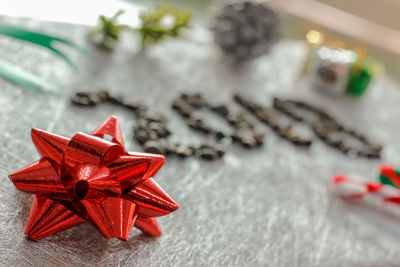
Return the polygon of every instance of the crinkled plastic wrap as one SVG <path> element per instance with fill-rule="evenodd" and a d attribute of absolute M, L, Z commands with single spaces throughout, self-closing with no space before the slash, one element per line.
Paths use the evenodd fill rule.
<path fill-rule="evenodd" d="M 105 105 L 91 109 L 70 106 L 69 97 L 78 88 L 91 90 L 106 87 L 132 101 L 140 101 L 166 116 L 175 140 L 190 143 L 200 142 L 205 137 L 190 130 L 170 108 L 171 101 L 182 91 L 195 92 L 200 90 L 209 101 L 226 102 L 239 110 L 231 98 L 234 92 L 244 94 L 264 105 L 272 105 L 272 96 L 301 99 L 327 109 L 344 123 L 364 132 L 372 139 L 384 145 L 383 162 L 400 162 L 400 143 L 397 120 L 400 115 L 400 90 L 396 83 L 385 77 L 376 78 L 364 96 L 357 100 L 343 97 L 335 98 L 320 95 L 302 85 L 298 78 L 307 48 L 301 42 L 281 41 L 270 53 L 239 69 L 229 68 L 207 31 L 194 27 L 194 35 L 183 39 L 169 40 L 152 47 L 144 54 L 134 53 L 140 49 L 133 40 L 128 40 L 110 55 L 94 50 L 94 57 L 88 62 L 80 64 L 83 71 L 80 77 L 70 72 L 63 62 L 47 52 L 16 41 L 0 39 L 0 56 L 22 66 L 64 86 L 66 93 L 60 96 L 35 94 L 1 80 L 0 107 L 0 264 L 6 266 L 395 266 L 400 262 L 400 229 L 398 220 L 354 204 L 345 203 L 331 194 L 328 186 L 330 178 L 337 173 L 357 173 L 365 177 L 377 176 L 377 161 L 347 157 L 317 141 L 307 150 L 298 149 L 275 135 L 266 127 L 258 125 L 266 134 L 264 147 L 258 150 L 247 150 L 234 146 L 227 146 L 227 153 L 222 160 L 210 162 L 193 159 L 168 158 L 164 166 L 157 175 L 157 180 L 180 206 L 179 210 L 158 220 L 163 230 L 163 235 L 157 239 L 146 237 L 134 228 L 126 242 L 105 238 L 88 222 L 35 242 L 25 239 L 24 232 L 33 196 L 16 190 L 6 175 L 39 158 L 30 140 L 29 129 L 34 128 L 73 136 L 77 130 L 88 133 L 113 113 L 120 119 L 126 150 L 139 151 L 139 147 L 132 139 L 133 118 L 129 112 Z M 78 44 L 84 42 L 86 29 L 76 26 L 20 20 L 12 22 L 69 37 Z"/>

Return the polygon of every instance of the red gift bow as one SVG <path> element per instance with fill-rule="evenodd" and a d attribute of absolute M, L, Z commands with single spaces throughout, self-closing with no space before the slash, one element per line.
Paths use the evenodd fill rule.
<path fill-rule="evenodd" d="M 65 230 L 88 221 L 94 226 L 107 238 L 117 238 L 126 242 L 133 225 L 149 235 L 156 237 L 161 236 L 161 231 L 155 217 L 162 216 L 174 211 L 180 207 L 160 186 L 156 181 L 152 178 L 165 162 L 165 157 L 158 155 L 125 151 L 118 119 L 112 115 L 106 121 L 90 134 L 78 133 L 71 138 L 36 129 L 32 129 L 31 133 L 33 142 L 42 158 L 28 166 L 8 176 L 19 190 L 35 195 L 25 233 L 34 241 Z M 113 140 L 109 141 L 104 139 L 105 134 L 111 136 Z"/>

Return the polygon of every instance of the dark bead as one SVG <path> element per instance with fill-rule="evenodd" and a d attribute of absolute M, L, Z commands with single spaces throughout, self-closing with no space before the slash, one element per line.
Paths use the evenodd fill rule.
<path fill-rule="evenodd" d="M 212 106 L 211 109 L 212 110 L 217 113 L 223 116 L 227 116 L 229 113 L 229 112 L 228 108 L 224 105 L 218 105 L 216 106 Z"/>
<path fill-rule="evenodd" d="M 295 136 L 292 136 L 290 140 L 294 145 L 308 147 L 311 145 L 312 141 L 310 140 L 304 140 L 299 137 Z"/>
<path fill-rule="evenodd" d="M 168 132 L 167 132 L 164 124 L 155 122 L 152 122 L 148 124 L 148 128 L 152 131 L 154 131 L 157 135 L 157 136 L 161 138 L 162 137 L 166 137 L 168 134 Z"/>
<path fill-rule="evenodd" d="M 365 157 L 373 159 L 379 159 L 380 157 L 380 152 L 381 151 L 372 149 L 365 148 L 358 151 L 358 155 L 362 157 Z"/>
<path fill-rule="evenodd" d="M 322 131 L 315 131 L 315 133 L 318 137 L 319 138 L 323 141 L 325 142 L 327 139 L 328 138 L 326 133 Z"/>
<path fill-rule="evenodd" d="M 264 122 L 269 126 L 272 128 L 275 128 L 279 126 L 278 118 L 277 120 L 276 117 L 268 117 L 270 118 L 265 118 L 265 121 Z"/>
<path fill-rule="evenodd" d="M 89 97 L 85 97 L 76 95 L 74 96 L 72 96 L 71 101 L 74 105 L 83 106 L 94 106 L 98 103 Z"/>
<path fill-rule="evenodd" d="M 262 146 L 264 142 L 263 138 L 265 137 L 262 135 L 255 135 L 254 138 L 256 146 Z"/>
<path fill-rule="evenodd" d="M 238 120 L 236 116 L 232 115 L 228 115 L 226 118 L 229 124 L 233 126 L 236 126 L 238 122 Z"/>
<path fill-rule="evenodd" d="M 185 104 L 192 106 L 190 107 L 199 108 L 204 107 L 206 103 L 202 96 L 199 94 L 195 94 L 193 95 L 188 95 L 184 98 L 183 99 L 181 95 L 181 99 L 185 102 Z"/>
<path fill-rule="evenodd" d="M 284 113 L 293 119 L 300 122 L 304 120 L 304 118 L 297 115 L 297 114 L 292 111 L 288 110 L 287 109 Z"/>
<path fill-rule="evenodd" d="M 156 134 L 158 133 L 148 128 L 145 130 L 147 130 L 147 134 L 148 134 L 150 140 L 158 140 L 159 138 L 158 134 Z"/>
<path fill-rule="evenodd" d="M 371 141 L 366 137 L 360 134 L 359 134 L 355 136 L 353 134 L 353 136 L 362 142 L 369 145 L 370 143 L 371 145 Z"/>
<path fill-rule="evenodd" d="M 327 139 L 328 134 L 333 134 L 333 132 L 329 132 L 329 129 L 325 128 L 321 122 L 319 120 L 312 123 L 312 127 L 314 131 L 315 134 L 323 141 Z"/>
<path fill-rule="evenodd" d="M 240 95 L 236 94 L 233 96 L 235 102 L 239 103 L 237 104 L 242 104 L 243 103 L 243 99 Z"/>
<path fill-rule="evenodd" d="M 255 141 L 254 143 L 254 138 L 250 136 L 245 136 L 247 137 L 242 137 L 239 141 L 242 146 L 246 148 L 254 148 L 256 145 Z"/>
<path fill-rule="evenodd" d="M 162 123 L 166 123 L 167 121 L 167 120 L 164 116 L 157 114 L 151 114 L 153 115 L 148 115 L 144 116 L 144 120 L 145 119 L 150 122 Z"/>
<path fill-rule="evenodd" d="M 193 129 L 198 130 L 200 130 L 203 126 L 204 128 L 204 122 L 200 118 L 196 118 L 192 117 L 187 120 L 187 122 L 188 126 Z"/>
<path fill-rule="evenodd" d="M 248 108 L 249 111 L 257 116 L 256 113 L 260 112 L 264 112 L 265 114 L 266 110 L 265 111 L 262 107 L 255 105 L 251 105 L 252 106 L 248 106 L 247 110 Z"/>
<path fill-rule="evenodd" d="M 250 113 L 254 114 L 258 112 L 259 110 L 260 112 L 260 108 L 252 104 L 248 104 L 247 103 L 246 108 Z"/>
<path fill-rule="evenodd" d="M 166 155 L 169 155 L 175 153 L 176 150 L 174 145 L 170 143 L 168 143 L 165 145 L 165 149 Z"/>
<path fill-rule="evenodd" d="M 158 136 L 162 138 L 165 138 L 171 135 L 171 132 L 166 128 L 161 128 L 159 132 L 157 132 Z"/>
<path fill-rule="evenodd" d="M 240 140 L 240 136 L 239 136 L 235 133 L 231 135 L 231 138 L 233 142 L 238 142 Z"/>
<path fill-rule="evenodd" d="M 280 108 L 284 107 L 285 103 L 284 101 L 280 99 L 275 97 L 273 100 L 273 106 L 277 109 L 282 109 Z"/>
<path fill-rule="evenodd" d="M 220 158 L 222 158 L 225 154 L 226 153 L 225 150 L 219 149 L 217 149 L 217 153 Z"/>
<path fill-rule="evenodd" d="M 257 142 L 255 139 L 253 131 L 247 128 L 241 128 L 237 130 L 234 135 L 235 141 L 240 143 L 243 146 L 249 148 L 255 147 L 257 146 Z"/>
<path fill-rule="evenodd" d="M 217 131 L 216 130 L 215 135 L 218 140 L 222 139 L 226 137 L 225 133 L 224 133 L 221 131 Z"/>
<path fill-rule="evenodd" d="M 312 144 L 312 140 L 303 140 L 303 144 L 301 145 L 308 147 L 310 147 Z"/>
<path fill-rule="evenodd" d="M 186 101 L 189 97 L 188 94 L 184 93 L 183 92 L 180 96 L 181 99 Z"/>
<path fill-rule="evenodd" d="M 136 112 L 139 108 L 139 106 L 135 104 L 131 103 L 123 103 L 123 106 L 128 109 L 134 112 Z"/>
<path fill-rule="evenodd" d="M 312 127 L 314 131 L 318 131 L 324 128 L 323 127 L 323 126 L 321 122 L 319 121 L 321 120 L 316 120 L 312 122 L 311 127 Z"/>
<path fill-rule="evenodd" d="M 276 133 L 281 131 L 280 129 L 282 128 L 277 121 L 272 120 L 272 121 L 270 120 L 268 124 L 275 133 L 276 131 Z"/>
<path fill-rule="evenodd" d="M 132 110 L 135 116 L 141 118 L 145 115 L 148 109 L 145 105 L 140 104 L 136 104 L 137 108 L 137 109 L 133 111 L 134 110 Z"/>
<path fill-rule="evenodd" d="M 155 141 L 146 141 L 148 142 L 144 143 L 143 148 L 144 152 L 148 153 L 157 154 L 165 154 L 165 150 L 164 149 L 160 143 L 161 142 Z"/>
<path fill-rule="evenodd" d="M 219 157 L 218 153 L 215 149 L 209 148 L 202 148 L 199 152 L 199 156 L 204 159 L 209 160 L 213 160 L 218 158 Z"/>
<path fill-rule="evenodd" d="M 179 112 L 183 117 L 187 118 L 192 117 L 193 113 L 193 109 L 189 106 L 188 105 L 181 107 L 181 109 L 179 111 Z"/>
<path fill-rule="evenodd" d="M 193 101 L 191 105 L 196 108 L 201 108 L 206 106 L 206 101 L 205 103 L 204 99 L 195 99 L 195 101 Z"/>
<path fill-rule="evenodd" d="M 81 97 L 88 97 L 93 93 L 91 92 L 86 92 L 80 91 L 82 92 L 76 92 L 75 95 Z"/>
<path fill-rule="evenodd" d="M 201 132 L 205 134 L 210 134 L 214 133 L 213 129 L 209 127 L 204 127 L 200 129 Z"/>
<path fill-rule="evenodd" d="M 107 101 L 108 101 L 109 95 L 108 91 L 102 90 L 103 91 L 99 91 L 97 94 L 97 95 L 102 102 Z"/>
<path fill-rule="evenodd" d="M 383 147 L 380 145 L 368 143 L 366 146 L 366 149 L 369 150 L 376 151 L 380 153 L 382 151 Z"/>
<path fill-rule="evenodd" d="M 343 142 L 342 142 L 339 147 L 340 150 L 344 153 L 348 153 L 351 149 L 351 147 L 347 144 Z"/>
<path fill-rule="evenodd" d="M 75 94 L 76 98 L 80 98 L 84 101 L 83 99 L 86 99 L 91 101 L 95 103 L 96 104 L 98 104 L 102 102 L 102 100 L 98 94 L 99 93 L 87 92 L 78 92 Z"/>
<path fill-rule="evenodd" d="M 346 128 L 348 129 L 344 129 L 344 132 L 363 142 L 366 142 L 367 144 L 367 138 L 362 135 L 354 130 L 352 129 Z"/>
<path fill-rule="evenodd" d="M 290 134 L 290 129 L 292 128 L 288 127 L 280 127 L 276 129 L 276 133 L 281 137 L 285 137 L 288 138 Z"/>
<path fill-rule="evenodd" d="M 271 116 L 267 113 L 262 110 L 258 110 L 254 115 L 261 121 L 264 122 L 268 122 L 271 118 Z"/>
<path fill-rule="evenodd" d="M 326 133 L 329 133 L 338 131 L 339 129 L 338 123 L 332 120 L 328 119 L 321 119 L 320 122 L 321 126 Z"/>
<path fill-rule="evenodd" d="M 176 110 L 181 110 L 183 106 L 187 105 L 183 100 L 179 99 L 175 99 L 172 104 L 172 107 Z"/>
<path fill-rule="evenodd" d="M 181 145 L 180 145 L 176 147 L 175 152 L 178 156 L 183 158 L 188 157 L 193 155 L 193 149 L 187 146 Z"/>
<path fill-rule="evenodd" d="M 140 143 L 141 144 L 143 144 L 149 140 L 150 140 L 150 138 L 148 134 L 145 130 L 139 130 L 141 131 L 136 131 L 134 136 L 135 136 L 136 141 Z"/>
<path fill-rule="evenodd" d="M 343 141 L 340 135 L 339 134 L 331 133 L 326 136 L 326 138 L 325 142 L 329 145 L 333 147 L 340 148 L 340 147 L 343 142 Z"/>
<path fill-rule="evenodd" d="M 109 96 L 107 100 L 110 103 L 118 105 L 124 105 L 124 101 L 122 97 L 118 96 Z"/>

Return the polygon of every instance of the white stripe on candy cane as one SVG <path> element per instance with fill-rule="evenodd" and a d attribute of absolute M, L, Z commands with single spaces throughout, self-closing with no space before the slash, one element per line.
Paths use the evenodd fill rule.
<path fill-rule="evenodd" d="M 361 177 L 356 175 L 339 175 L 332 178 L 331 185 L 332 191 L 344 199 L 356 199 L 379 210 L 382 210 L 398 217 L 400 217 L 400 190 L 392 186 L 386 185 L 380 183 L 368 181 Z"/>

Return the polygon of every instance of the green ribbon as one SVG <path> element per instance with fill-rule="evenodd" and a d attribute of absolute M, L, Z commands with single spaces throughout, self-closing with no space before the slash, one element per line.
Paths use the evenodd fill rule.
<path fill-rule="evenodd" d="M 0 75 L 4 78 L 14 83 L 39 93 L 43 93 L 46 91 L 59 92 L 56 86 L 46 81 L 40 77 L 21 68 L 14 64 L 1 59 L 0 60 Z"/>
<path fill-rule="evenodd" d="M 4 24 L 0 24 L 0 34 L 2 34 L 11 37 L 29 42 L 46 48 L 50 50 L 56 54 L 64 60 L 68 64 L 74 69 L 78 67 L 63 53 L 59 50 L 53 47 L 52 45 L 55 41 L 66 45 L 71 47 L 78 51 L 85 56 L 89 56 L 89 52 L 85 49 L 80 47 L 73 43 L 67 40 L 60 38 L 36 32 L 30 31 L 20 28 L 9 25 Z"/>
<path fill-rule="evenodd" d="M 83 55 L 88 57 L 90 54 L 87 50 L 67 40 L 36 32 L 30 31 L 17 27 L 0 23 L 0 34 L 35 44 L 48 49 L 65 61 L 73 70 L 77 70 L 77 66 L 72 61 L 69 57 L 59 50 L 52 46 L 57 42 L 66 45 L 78 51 Z M 36 92 L 52 91 L 55 92 L 59 91 L 56 86 L 46 81 L 40 77 L 21 68 L 12 63 L 0 59 L 0 76 L 10 81 L 22 86 L 30 89 Z"/>

